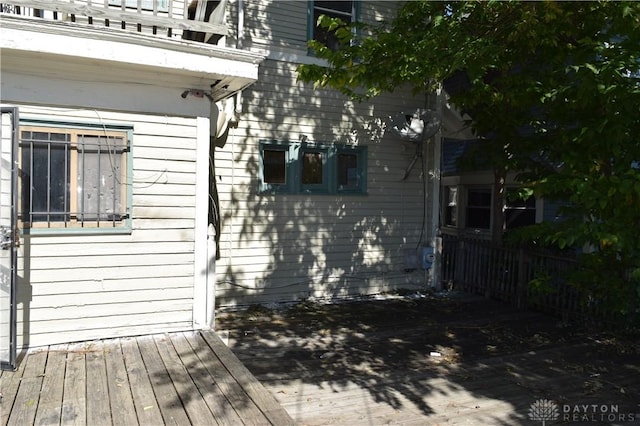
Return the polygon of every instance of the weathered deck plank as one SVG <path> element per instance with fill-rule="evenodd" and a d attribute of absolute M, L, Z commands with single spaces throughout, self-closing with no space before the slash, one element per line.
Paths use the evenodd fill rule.
<path fill-rule="evenodd" d="M 188 337 L 190 344 L 201 360 L 205 369 L 214 380 L 217 385 L 225 395 L 228 402 L 245 424 L 258 424 L 265 422 L 264 416 L 249 397 L 242 387 L 228 372 L 217 356 L 209 356 L 210 349 L 201 335 Z"/>
<path fill-rule="evenodd" d="M 36 416 L 36 412 L 40 395 L 48 352 L 46 351 L 40 351 L 29 355 L 25 360 L 26 365 L 18 390 L 8 422 L 9 424 L 24 425 L 33 424 Z"/>
<path fill-rule="evenodd" d="M 282 406 L 266 404 L 274 397 L 260 395 L 259 391 L 267 392 L 238 362 L 215 334 L 208 332 L 207 343 L 200 332 L 184 332 L 87 342 L 36 349 L 28 352 L 20 361 L 16 371 L 3 371 L 0 379 L 2 426 L 7 425 L 128 425 L 252 425 L 281 425 L 294 424 Z M 223 351 L 219 357 L 216 351 Z"/>
<path fill-rule="evenodd" d="M 126 426 L 137 423 L 137 418 L 130 388 L 130 386 L 123 355 L 119 340 L 117 339 L 105 348 L 105 357 L 110 405 L 112 407 L 117 407 L 118 414 L 112 417 L 114 426 L 122 425 Z"/>
<path fill-rule="evenodd" d="M 202 398 L 200 393 L 190 376 L 187 370 L 178 356 L 168 335 L 162 336 L 155 336 L 154 340 L 161 358 L 167 370 L 172 383 L 176 390 L 179 397 L 192 424 L 215 424 L 216 422 L 212 414 L 207 405 Z"/>
<path fill-rule="evenodd" d="M 86 371 L 87 389 L 86 400 L 87 424 L 111 424 L 111 412 L 109 402 L 109 395 L 105 360 L 102 342 L 93 342 L 91 349 L 86 352 Z"/>
<path fill-rule="evenodd" d="M 15 371 L 11 372 L 7 371 L 3 371 L 3 374 L 0 378 L 0 391 L 2 394 L 2 398 L 0 401 L 0 405 L 2 406 L 2 410 L 0 410 L 0 420 L 2 425 L 6 425 L 9 417 L 12 411 L 12 407 L 23 375 L 26 363 L 24 362 L 19 362 Z"/>
<path fill-rule="evenodd" d="M 84 348 L 80 345 L 77 344 L 69 346 L 67 355 L 62 406 L 62 414 L 61 425 L 85 425 L 87 416 L 86 409 L 86 378 L 85 355 Z"/>
<path fill-rule="evenodd" d="M 139 348 L 157 399 L 165 424 L 190 424 L 188 417 L 176 392 L 171 382 L 167 371 L 158 352 L 155 342 L 152 337 L 145 339 L 138 339 Z"/>
<path fill-rule="evenodd" d="M 59 424 L 61 419 L 61 411 L 64 385 L 64 381 L 67 351 L 67 345 L 59 345 L 50 347 L 47 359 L 39 404 L 35 420 L 35 425 L 44 425 Z"/>
<path fill-rule="evenodd" d="M 193 333 L 189 333 L 189 337 L 181 333 L 175 333 L 171 335 L 171 339 L 181 360 L 189 372 L 205 402 L 213 414 L 217 423 L 221 425 L 237 425 L 242 423 L 241 419 L 235 411 L 230 406 L 228 401 L 225 396 L 217 385 L 214 378 L 208 373 L 204 365 L 189 343 L 187 338 L 194 337 Z"/>
<path fill-rule="evenodd" d="M 279 425 L 293 425 L 293 421 L 289 415 L 276 400 L 263 386 L 232 352 L 214 332 L 202 332 L 201 334 L 207 343 L 213 350 L 235 379 L 244 389 L 271 423 Z"/>
<path fill-rule="evenodd" d="M 234 408 L 233 397 L 230 396 L 228 392 L 224 392 L 225 386 L 229 389 L 231 387 L 219 382 L 225 370 L 219 369 L 221 375 L 211 370 L 209 364 L 213 358 L 208 356 L 209 348 L 203 340 L 200 334 L 195 334 L 185 333 L 185 339 L 198 362 L 199 379 L 199 384 L 206 386 L 210 394 L 209 398 L 204 397 L 209 403 L 216 418 L 220 424 L 229 425 L 236 425 L 242 423 L 240 415 Z"/>
<path fill-rule="evenodd" d="M 121 342 L 122 351 L 135 408 L 139 425 L 155 426 L 163 423 L 162 416 L 151 383 L 135 338 L 123 338 Z"/>

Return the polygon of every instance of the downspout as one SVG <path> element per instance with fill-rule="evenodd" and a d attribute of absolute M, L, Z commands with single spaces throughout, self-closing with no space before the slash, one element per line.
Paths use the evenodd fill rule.
<path fill-rule="evenodd" d="M 210 329 L 215 329 L 215 297 L 216 277 L 215 272 L 217 252 L 216 236 L 216 232 L 212 223 L 209 223 L 207 231 L 207 256 L 206 275 L 207 283 L 206 300 L 205 307 L 206 311 L 205 316 L 206 324 Z"/>
<path fill-rule="evenodd" d="M 238 0 L 238 9 L 237 26 L 236 45 L 236 49 L 243 50 L 244 34 L 244 19 L 245 15 L 244 10 L 244 0 Z M 234 117 L 237 122 L 237 120 L 239 115 L 242 110 L 242 90 L 237 92 L 235 98 L 234 113 Z"/>

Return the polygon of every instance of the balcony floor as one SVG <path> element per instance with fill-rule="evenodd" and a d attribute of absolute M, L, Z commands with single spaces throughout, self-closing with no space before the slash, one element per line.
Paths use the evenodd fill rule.
<path fill-rule="evenodd" d="M 2 371 L 0 378 L 0 411 L 3 425 L 60 424 L 87 424 L 91 425 L 116 424 L 130 425 L 141 424 L 157 425 L 162 424 L 188 425 L 239 424 L 281 425 L 294 424 L 287 413 L 212 331 L 199 331 L 114 339 L 30 349 L 20 361 L 16 372 Z"/>

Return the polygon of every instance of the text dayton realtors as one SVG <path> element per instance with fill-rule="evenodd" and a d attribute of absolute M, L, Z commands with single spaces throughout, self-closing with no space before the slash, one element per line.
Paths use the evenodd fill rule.
<path fill-rule="evenodd" d="M 561 405 L 562 416 L 562 420 L 568 422 L 633 422 L 640 418 L 640 413 L 626 412 L 621 413 L 618 405 L 594 404 L 577 404 L 573 405 L 567 404 Z"/>

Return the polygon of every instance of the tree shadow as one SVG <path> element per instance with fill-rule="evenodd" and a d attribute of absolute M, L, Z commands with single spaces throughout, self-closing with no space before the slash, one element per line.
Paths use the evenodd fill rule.
<path fill-rule="evenodd" d="M 530 424 L 529 410 L 533 402 L 544 399 L 553 400 L 560 410 L 558 421 L 563 420 L 565 406 L 592 404 L 618 406 L 620 415 L 635 413 L 640 390 L 634 378 L 640 370 L 640 350 L 632 339 L 626 339 L 562 324 L 554 318 L 533 312 L 522 311 L 490 300 L 475 298 L 450 299 L 425 297 L 418 299 L 404 298 L 330 305 L 302 303 L 285 310 L 272 310 L 261 307 L 222 314 L 218 319 L 219 328 L 229 330 L 232 349 L 247 366 L 284 404 L 297 421 L 313 423 L 319 420 L 314 405 L 320 397 L 331 401 L 335 421 L 344 420 L 350 412 L 367 411 L 367 407 L 354 405 L 347 407 L 340 401 L 353 396 L 354 386 L 369 395 L 374 402 L 387 406 L 393 410 L 377 409 L 375 424 L 394 418 L 399 423 L 419 420 L 441 422 L 464 419 L 485 424 Z M 305 384 L 310 399 L 296 399 L 286 394 L 300 382 Z M 599 424 L 616 423 L 606 419 Z"/>
<path fill-rule="evenodd" d="M 431 194 L 425 195 L 424 169 L 418 162 L 406 180 L 401 179 L 416 154 L 415 146 L 390 135 L 386 126 L 389 117 L 404 109 L 416 108 L 425 103 L 423 99 L 393 96 L 363 104 L 354 103 L 333 92 L 316 90 L 310 85 L 296 83 L 295 66 L 285 62 L 272 61 L 261 67 L 258 82 L 242 94 L 244 110 L 240 124 L 230 135 L 225 147 L 215 151 L 216 174 L 221 214 L 220 259 L 217 263 L 218 275 L 216 300 L 219 306 L 260 302 L 294 301 L 311 297 L 337 297 L 370 294 L 401 287 L 417 289 L 425 287 L 424 271 L 406 270 L 403 251 L 427 243 L 429 238 L 425 216 Z M 327 194 L 273 194 L 260 192 L 259 145 L 261 141 L 282 141 L 297 142 L 304 139 L 311 143 L 367 146 L 367 195 Z"/>

